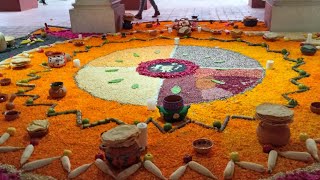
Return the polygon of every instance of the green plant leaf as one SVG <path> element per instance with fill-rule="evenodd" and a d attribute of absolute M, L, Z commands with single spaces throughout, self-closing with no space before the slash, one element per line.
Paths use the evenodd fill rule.
<path fill-rule="evenodd" d="M 121 79 L 115 79 L 107 82 L 110 83 L 118 83 L 124 80 L 123 78 L 119 78 Z"/>
<path fill-rule="evenodd" d="M 207 55 L 206 57 L 205 55 L 205 58 L 209 58 L 211 57 Z"/>
<path fill-rule="evenodd" d="M 106 70 L 104 71 L 106 72 L 116 72 L 120 69 L 108 69 Z"/>
<path fill-rule="evenodd" d="M 226 61 L 222 60 L 220 61 L 214 61 L 214 63 L 224 63 Z"/>
<path fill-rule="evenodd" d="M 115 62 L 122 63 L 124 61 L 122 60 L 115 60 Z"/>
<path fill-rule="evenodd" d="M 211 80 L 213 82 L 219 84 L 225 84 L 225 82 L 224 81 L 214 80 L 215 79 Z"/>
<path fill-rule="evenodd" d="M 158 54 L 160 53 L 160 50 L 157 50 L 153 53 Z"/>
<path fill-rule="evenodd" d="M 135 89 L 139 88 L 139 84 L 134 84 L 130 87 L 133 89 Z"/>
<path fill-rule="evenodd" d="M 137 53 L 133 53 L 133 56 L 136 57 L 140 57 Z"/>
<path fill-rule="evenodd" d="M 183 56 L 188 56 L 188 54 L 187 53 L 183 53 Z"/>
<path fill-rule="evenodd" d="M 175 94 L 179 94 L 181 91 L 181 87 L 176 85 L 177 86 L 174 86 L 171 90 L 172 93 Z"/>

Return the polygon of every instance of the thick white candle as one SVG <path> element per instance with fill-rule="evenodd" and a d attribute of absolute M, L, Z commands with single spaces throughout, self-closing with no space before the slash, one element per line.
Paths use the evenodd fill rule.
<path fill-rule="evenodd" d="M 198 26 L 198 32 L 201 32 L 201 28 L 202 27 Z"/>
<path fill-rule="evenodd" d="M 73 66 L 79 68 L 80 66 L 80 60 L 78 59 L 74 59 L 73 62 Z"/>
<path fill-rule="evenodd" d="M 274 61 L 272 60 L 268 60 L 266 64 L 266 69 L 270 69 L 268 70 L 273 69 L 273 67 Z"/>
<path fill-rule="evenodd" d="M 175 45 L 179 45 L 180 41 L 180 39 L 181 38 L 178 37 L 174 38 L 174 43 Z"/>
<path fill-rule="evenodd" d="M 148 99 L 147 102 L 147 106 L 148 110 L 153 110 L 151 111 L 156 110 L 156 105 L 157 103 L 155 99 Z"/>
<path fill-rule="evenodd" d="M 172 28 L 170 26 L 168 29 L 168 33 L 172 33 Z"/>
<path fill-rule="evenodd" d="M 82 39 L 82 34 L 79 34 L 78 37 L 80 39 Z"/>
<path fill-rule="evenodd" d="M 311 43 L 312 41 L 312 33 L 308 33 L 307 36 L 306 44 L 307 43 Z"/>
<path fill-rule="evenodd" d="M 139 144 L 142 149 L 142 150 L 146 150 L 145 149 L 147 146 L 147 141 L 148 137 L 146 136 L 148 136 L 147 131 L 147 124 L 145 123 L 138 123 L 137 126 L 140 131 L 139 140 Z"/>

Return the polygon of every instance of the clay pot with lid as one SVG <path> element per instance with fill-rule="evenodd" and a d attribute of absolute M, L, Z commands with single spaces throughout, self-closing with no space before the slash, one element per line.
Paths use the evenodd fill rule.
<path fill-rule="evenodd" d="M 63 84 L 63 82 L 53 82 L 51 85 L 51 87 L 49 91 L 49 93 L 50 97 L 55 99 L 62 98 L 65 96 L 67 91 Z"/>
<path fill-rule="evenodd" d="M 284 146 L 288 144 L 290 139 L 290 129 L 288 125 L 290 123 L 293 121 L 293 115 L 294 115 L 292 110 L 286 107 L 281 105 L 268 103 L 265 103 L 258 106 L 257 105 L 256 112 L 256 119 L 261 120 L 261 121 L 258 126 L 256 131 L 258 139 L 261 144 L 270 144 L 274 146 Z"/>
<path fill-rule="evenodd" d="M 105 152 L 105 156 L 109 164 L 113 167 L 119 169 L 124 169 L 130 166 L 139 162 L 140 161 L 141 149 L 138 143 L 138 139 L 140 134 L 140 130 L 134 125 L 120 125 L 106 132 L 104 132 L 101 136 L 102 143 L 99 148 Z"/>

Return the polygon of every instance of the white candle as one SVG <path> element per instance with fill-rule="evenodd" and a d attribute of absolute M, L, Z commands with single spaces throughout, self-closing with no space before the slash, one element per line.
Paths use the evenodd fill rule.
<path fill-rule="evenodd" d="M 147 102 L 147 106 L 148 110 L 153 110 L 151 111 L 156 110 L 156 105 L 157 103 L 155 99 L 148 99 Z"/>
<path fill-rule="evenodd" d="M 198 32 L 201 32 L 201 28 L 202 27 L 198 26 Z"/>
<path fill-rule="evenodd" d="M 175 38 L 174 39 L 174 43 L 175 45 L 179 45 L 180 39 L 181 38 L 177 37 Z"/>
<path fill-rule="evenodd" d="M 148 136 L 147 131 L 147 124 L 145 123 L 139 123 L 138 122 L 137 127 L 140 131 L 139 140 L 139 144 L 142 149 L 142 150 L 146 150 L 145 149 L 147 146 L 147 141 L 148 137 L 146 136 Z"/>
<path fill-rule="evenodd" d="M 81 41 L 82 38 L 82 34 L 79 34 L 78 37 Z"/>
<path fill-rule="evenodd" d="M 308 33 L 307 36 L 306 44 L 307 43 L 312 43 L 312 33 Z"/>
<path fill-rule="evenodd" d="M 168 33 L 172 33 L 172 28 L 170 26 L 168 29 Z"/>
<path fill-rule="evenodd" d="M 270 69 L 268 70 L 273 69 L 273 67 L 274 61 L 272 60 L 267 60 L 266 67 L 266 69 Z"/>
<path fill-rule="evenodd" d="M 74 59 L 73 62 L 73 66 L 79 68 L 80 66 L 80 60 L 78 59 Z"/>

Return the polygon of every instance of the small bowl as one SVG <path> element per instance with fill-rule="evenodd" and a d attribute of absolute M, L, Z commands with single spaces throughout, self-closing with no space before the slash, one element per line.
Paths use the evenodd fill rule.
<path fill-rule="evenodd" d="M 310 109 L 313 113 L 320 114 L 320 102 L 313 102 L 312 104 L 311 102 Z"/>
<path fill-rule="evenodd" d="M 7 86 L 11 84 L 11 79 L 9 78 L 5 78 L 0 80 L 0 85 L 3 86 Z"/>
<path fill-rule="evenodd" d="M 192 142 L 194 143 L 192 144 L 196 152 L 197 152 L 201 154 L 205 154 L 209 152 L 212 148 L 213 146 L 213 142 L 211 140 L 203 138 L 199 139 L 198 139 Z"/>
<path fill-rule="evenodd" d="M 5 118 L 6 121 L 12 121 L 18 118 L 19 118 L 19 116 L 20 112 L 15 110 L 8 110 L 9 111 L 5 111 L 3 114 Z"/>

